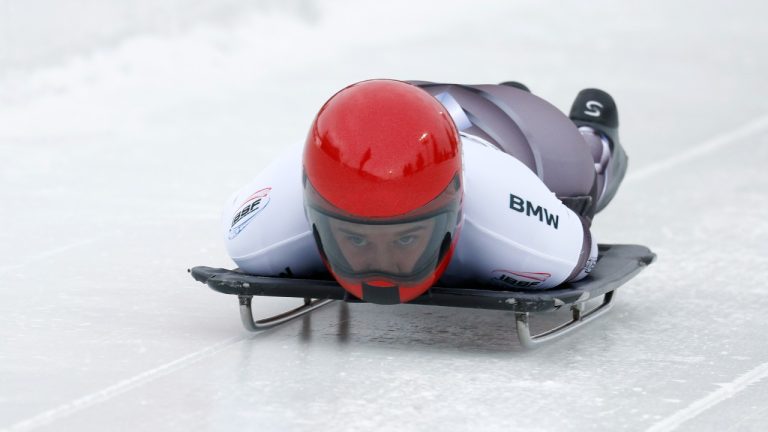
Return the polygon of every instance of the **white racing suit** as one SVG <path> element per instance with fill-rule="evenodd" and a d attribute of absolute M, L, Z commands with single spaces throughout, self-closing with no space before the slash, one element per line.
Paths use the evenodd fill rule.
<path fill-rule="evenodd" d="M 435 96 L 448 109 L 461 133 L 464 184 L 463 223 L 454 255 L 439 284 L 443 286 L 549 288 L 587 276 L 597 260 L 597 246 L 589 231 L 590 221 L 608 176 L 602 175 L 599 162 L 607 157 L 595 149 L 604 147 L 599 134 L 591 130 L 579 131 L 569 119 L 545 101 L 525 91 L 506 86 L 469 86 L 413 82 Z M 309 277 L 326 273 L 304 212 L 303 203 L 301 145 L 291 148 L 227 201 L 223 214 L 222 225 L 227 251 L 240 269 L 248 273 L 267 276 Z"/>

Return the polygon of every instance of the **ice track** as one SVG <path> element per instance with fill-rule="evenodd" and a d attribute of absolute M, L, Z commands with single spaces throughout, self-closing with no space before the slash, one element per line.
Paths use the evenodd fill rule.
<path fill-rule="evenodd" d="M 768 176 L 768 57 L 764 53 L 766 4 L 759 2 L 642 3 L 476 2 L 471 6 L 439 2 L 264 2 L 189 0 L 57 3 L 44 0 L 36 3 L 0 1 L 0 275 L 0 431 L 57 430 L 202 430 L 317 431 L 462 430 L 763 431 L 768 420 Z M 217 230 L 222 201 L 288 144 L 303 139 L 314 112 L 328 96 L 350 82 L 379 77 L 479 83 L 520 80 L 565 111 L 580 88 L 598 86 L 614 94 L 621 114 L 621 136 L 630 158 L 630 172 L 612 205 L 594 221 L 600 242 L 648 244 L 659 260 L 620 290 L 610 314 L 562 340 L 531 352 L 517 345 L 512 314 L 493 311 L 335 304 L 273 330 L 248 335 L 240 326 L 236 302 L 193 281 L 185 270 L 194 265 L 230 266 Z M 298 300 L 263 298 L 253 304 L 267 316 L 299 304 Z"/>

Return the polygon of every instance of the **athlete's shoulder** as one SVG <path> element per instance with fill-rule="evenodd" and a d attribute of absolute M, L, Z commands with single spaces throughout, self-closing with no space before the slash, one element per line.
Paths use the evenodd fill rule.
<path fill-rule="evenodd" d="M 222 215 L 222 227 L 228 252 L 233 259 L 253 255 L 269 249 L 275 245 L 308 231 L 303 211 L 301 195 L 301 147 L 290 146 L 262 170 L 248 183 L 232 194 L 225 204 Z"/>
<path fill-rule="evenodd" d="M 480 138 L 465 134 L 463 138 L 465 195 L 464 200 L 464 222 L 454 261 L 448 270 L 447 279 L 453 282 L 465 280 L 464 273 L 477 280 L 492 282 L 506 272 L 522 274 L 536 274 L 542 277 L 535 281 L 537 287 L 551 287 L 567 279 L 572 272 L 579 255 L 584 238 L 583 225 L 577 215 L 564 206 L 537 175 L 523 163 Z"/>
<path fill-rule="evenodd" d="M 469 177 L 470 181 L 476 177 L 488 178 L 492 177 L 497 178 L 501 181 L 514 181 L 518 187 L 532 187 L 538 191 L 547 193 L 551 192 L 537 174 L 529 168 L 526 164 L 480 137 L 463 133 L 461 135 L 465 177 Z"/>

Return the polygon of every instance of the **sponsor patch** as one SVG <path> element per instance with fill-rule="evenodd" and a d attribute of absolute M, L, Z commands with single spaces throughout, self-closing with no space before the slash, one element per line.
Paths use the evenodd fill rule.
<path fill-rule="evenodd" d="M 506 287 L 523 288 L 534 288 L 548 280 L 551 276 L 551 274 L 544 272 L 523 272 L 504 270 L 492 270 L 494 276 L 491 280 L 493 284 Z"/>
<path fill-rule="evenodd" d="M 539 221 L 555 229 L 558 229 L 559 219 L 559 215 L 552 213 L 546 208 L 542 207 L 513 194 L 510 194 L 509 208 L 522 214 L 525 214 L 529 217 L 538 218 Z"/>
<path fill-rule="evenodd" d="M 272 188 L 268 187 L 257 191 L 251 195 L 239 206 L 234 215 L 231 224 L 228 235 L 230 240 L 236 237 L 253 221 L 254 217 L 266 208 L 270 201 L 269 194 Z"/>

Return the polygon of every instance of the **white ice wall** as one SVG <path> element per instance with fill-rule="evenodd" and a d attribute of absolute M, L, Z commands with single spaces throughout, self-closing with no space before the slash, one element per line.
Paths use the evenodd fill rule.
<path fill-rule="evenodd" d="M 294 14 L 305 19 L 313 19 L 313 6 L 311 0 L 262 0 L 258 1 L 236 0 L 132 0 L 128 1 L 70 0 L 0 0 L 0 76 L 11 71 L 61 63 L 71 56 L 90 53 L 101 49 L 113 47 L 125 39 L 138 34 L 170 34 L 177 33 L 201 22 L 225 22 L 236 19 L 244 13 L 255 10 Z"/>

